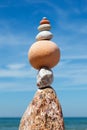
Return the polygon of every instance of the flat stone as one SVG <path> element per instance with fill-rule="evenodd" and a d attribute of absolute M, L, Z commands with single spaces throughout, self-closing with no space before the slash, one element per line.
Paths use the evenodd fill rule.
<path fill-rule="evenodd" d="M 53 74 L 52 70 L 45 67 L 43 68 L 42 68 L 38 71 L 37 78 L 37 86 L 40 88 L 44 88 L 51 85 L 53 81 Z"/>
<path fill-rule="evenodd" d="M 25 112 L 22 118 L 20 123 L 19 130 L 64 130 L 64 123 L 63 119 L 62 110 L 58 99 L 57 98 L 55 91 L 51 88 L 47 88 L 43 89 L 39 89 L 36 93 L 35 96 Z"/>
<path fill-rule="evenodd" d="M 50 23 L 49 19 L 48 21 L 46 17 L 44 18 L 40 21 L 40 24 L 50 24 Z"/>
<path fill-rule="evenodd" d="M 37 34 L 36 39 L 37 41 L 42 40 L 48 40 L 52 39 L 53 35 L 50 31 L 41 31 L 41 32 Z"/>
<path fill-rule="evenodd" d="M 49 31 L 51 29 L 51 25 L 49 24 L 41 24 L 43 25 L 39 25 L 38 30 L 41 31 Z"/>

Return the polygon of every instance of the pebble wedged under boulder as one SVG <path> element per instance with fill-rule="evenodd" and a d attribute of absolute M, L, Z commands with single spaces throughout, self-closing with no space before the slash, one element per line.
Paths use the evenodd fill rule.
<path fill-rule="evenodd" d="M 52 70 L 45 67 L 43 68 L 41 68 L 38 73 L 37 76 L 37 86 L 40 88 L 44 88 L 51 85 L 53 81 L 53 74 Z"/>
<path fill-rule="evenodd" d="M 64 124 L 63 120 L 62 111 L 61 107 L 56 95 L 55 91 L 50 87 L 43 89 L 39 89 L 36 93 L 34 98 L 28 107 L 26 111 L 23 116 L 21 121 L 19 130 L 64 130 Z"/>

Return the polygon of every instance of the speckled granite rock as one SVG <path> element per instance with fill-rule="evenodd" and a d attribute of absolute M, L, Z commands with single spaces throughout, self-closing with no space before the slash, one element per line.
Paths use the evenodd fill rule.
<path fill-rule="evenodd" d="M 31 103 L 28 107 L 21 120 L 19 130 L 64 130 L 64 124 L 63 120 L 62 111 L 61 107 L 56 95 L 55 91 L 50 87 L 43 89 L 39 89 L 36 93 L 34 98 Z"/>

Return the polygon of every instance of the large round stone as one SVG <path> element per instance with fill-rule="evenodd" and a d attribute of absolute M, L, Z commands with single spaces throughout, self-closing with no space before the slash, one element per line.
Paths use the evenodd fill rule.
<path fill-rule="evenodd" d="M 51 68 L 55 66 L 59 61 L 60 57 L 60 51 L 56 44 L 54 42 L 47 40 L 40 40 L 42 41 L 38 41 L 33 44 L 32 45 L 28 53 L 28 58 L 31 64 L 34 68 L 39 69 L 43 67 L 46 67 Z"/>

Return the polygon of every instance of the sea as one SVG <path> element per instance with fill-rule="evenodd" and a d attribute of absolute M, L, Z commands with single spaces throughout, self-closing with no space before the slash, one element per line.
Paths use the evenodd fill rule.
<path fill-rule="evenodd" d="M 70 118 L 64 118 L 65 128 L 65 130 L 87 130 L 87 118 L 76 118 L 78 117 L 74 118 L 68 117 Z M 0 130 L 18 130 L 19 125 L 20 121 L 20 118 L 0 118 Z"/>

